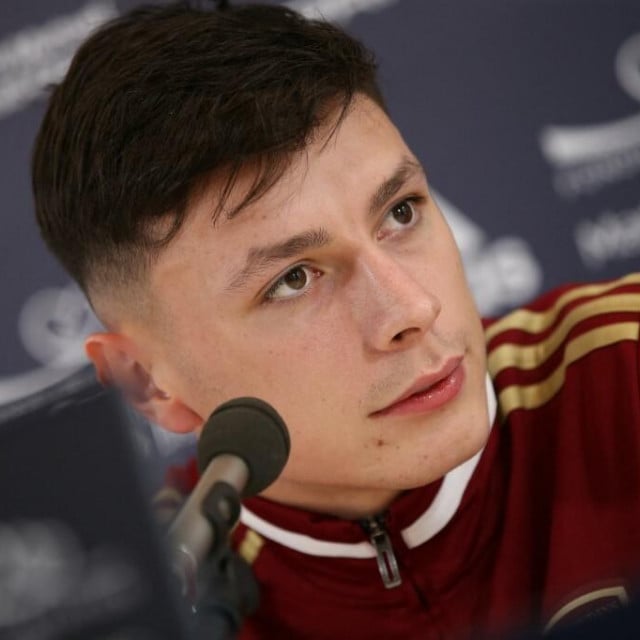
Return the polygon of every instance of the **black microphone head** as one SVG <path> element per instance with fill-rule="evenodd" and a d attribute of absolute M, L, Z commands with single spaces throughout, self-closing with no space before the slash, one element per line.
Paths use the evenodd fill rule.
<path fill-rule="evenodd" d="M 243 459 L 249 470 L 249 479 L 242 493 L 243 498 L 259 493 L 269 486 L 279 475 L 287 462 L 290 448 L 289 434 L 284 422 L 275 409 L 265 402 L 255 398 L 244 397 L 234 399 L 224 403 L 215 409 L 205 424 L 199 439 L 197 450 L 199 471 L 203 472 L 214 457 L 221 454 L 231 454 Z"/>

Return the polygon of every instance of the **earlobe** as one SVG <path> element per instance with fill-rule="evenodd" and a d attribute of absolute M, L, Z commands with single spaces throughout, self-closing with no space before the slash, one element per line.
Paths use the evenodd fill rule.
<path fill-rule="evenodd" d="M 151 422 L 175 433 L 188 433 L 199 429 L 203 422 L 202 418 L 178 398 L 172 396 L 170 392 L 157 386 L 152 376 L 139 360 L 134 347 L 124 336 L 113 333 L 94 333 L 85 340 L 85 348 L 87 355 L 94 365 L 97 377 L 102 385 L 119 387 L 133 407 Z"/>

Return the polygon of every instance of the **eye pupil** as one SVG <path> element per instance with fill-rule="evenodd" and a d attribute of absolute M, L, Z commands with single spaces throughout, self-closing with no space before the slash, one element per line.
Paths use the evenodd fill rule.
<path fill-rule="evenodd" d="M 307 283 L 307 279 L 308 279 L 306 271 L 301 267 L 297 267 L 288 272 L 284 277 L 284 281 L 290 288 L 299 290 L 303 288 Z"/>
<path fill-rule="evenodd" d="M 396 221 L 400 223 L 406 224 L 412 221 L 413 215 L 413 210 L 409 202 L 405 201 L 395 206 L 393 210 L 393 216 Z"/>

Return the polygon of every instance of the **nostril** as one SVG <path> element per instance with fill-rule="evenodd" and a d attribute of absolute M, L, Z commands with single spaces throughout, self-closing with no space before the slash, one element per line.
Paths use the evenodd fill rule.
<path fill-rule="evenodd" d="M 417 328 L 408 328 L 394 335 L 391 342 L 398 343 L 403 342 L 406 338 L 415 333 L 420 333 L 420 330 Z"/>

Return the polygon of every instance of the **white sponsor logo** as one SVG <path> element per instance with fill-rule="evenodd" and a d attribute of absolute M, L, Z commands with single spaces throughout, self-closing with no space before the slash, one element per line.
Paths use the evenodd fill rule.
<path fill-rule="evenodd" d="M 540 145 L 544 156 L 555 169 L 554 186 L 559 195 L 570 198 L 593 193 L 612 183 L 631 177 L 640 171 L 640 114 L 611 122 L 576 126 L 564 125 L 552 125 L 544 127 L 540 135 Z M 631 97 L 640 102 L 640 34 L 636 34 L 625 41 L 619 48 L 615 62 L 615 71 L 619 84 Z"/>
<path fill-rule="evenodd" d="M 575 227 L 575 242 L 584 265 L 593 269 L 603 268 L 610 260 L 630 258 L 636 255 L 640 255 L 640 204 L 637 207 L 619 211 L 606 211 L 595 220 L 583 220 Z"/>
<path fill-rule="evenodd" d="M 283 4 L 288 7 L 310 18 L 322 18 L 331 22 L 338 22 L 344 25 L 350 21 L 353 17 L 359 13 L 380 10 L 396 4 L 399 0 L 291 0 Z"/>
<path fill-rule="evenodd" d="M 102 0 L 88 4 L 73 14 L 57 16 L 40 26 L 26 28 L 0 41 L 0 119 L 17 111 L 39 96 L 46 86 L 59 81 L 63 76 L 76 49 L 96 27 L 118 14 L 113 0 Z"/>
<path fill-rule="evenodd" d="M 512 236 L 505 236 L 492 241 L 487 238 L 485 233 L 466 216 L 440 194 L 433 194 L 450 226 L 461 252 L 468 281 L 476 300 L 480 313 L 485 316 L 490 316 L 506 309 L 512 308 L 531 299 L 540 290 L 542 283 L 542 270 L 530 248 L 523 238 Z"/>
<path fill-rule="evenodd" d="M 71 284 L 61 288 L 47 288 L 35 291 L 27 300 L 20 311 L 17 321 L 18 335 L 24 350 L 40 365 L 33 370 L 20 374 L 0 378 L 0 406 L 39 391 L 65 378 L 88 363 L 84 350 L 84 338 L 92 331 L 99 329 L 100 325 L 83 294 L 76 285 Z"/>

